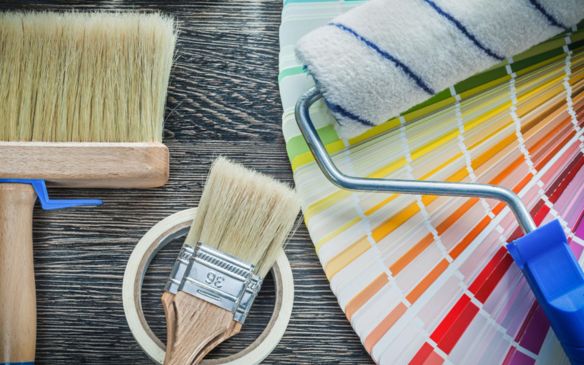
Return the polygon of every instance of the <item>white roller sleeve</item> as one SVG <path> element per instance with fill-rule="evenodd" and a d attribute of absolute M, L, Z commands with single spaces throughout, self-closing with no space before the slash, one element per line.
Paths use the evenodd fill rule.
<path fill-rule="evenodd" d="M 328 24 L 304 36 L 297 45 L 297 55 L 312 75 L 339 124 L 341 133 L 346 136 L 357 135 L 369 126 L 380 124 L 448 87 L 496 64 L 576 25 L 584 16 L 584 0 L 372 0 L 338 17 Z"/>

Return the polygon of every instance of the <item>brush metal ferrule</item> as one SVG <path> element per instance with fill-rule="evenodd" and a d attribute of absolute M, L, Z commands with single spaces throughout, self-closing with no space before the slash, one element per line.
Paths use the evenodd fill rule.
<path fill-rule="evenodd" d="M 243 262 L 237 258 L 199 243 L 195 249 L 184 277 L 178 289 L 232 312 L 236 321 L 243 323 L 261 287 L 262 279 L 254 273 L 254 265 Z"/>
<path fill-rule="evenodd" d="M 196 250 L 192 247 L 185 244 L 181 249 L 177 258 L 174 264 L 168 281 L 165 286 L 165 290 L 173 294 L 177 293 L 182 282 L 185 276 L 187 269 Z"/>

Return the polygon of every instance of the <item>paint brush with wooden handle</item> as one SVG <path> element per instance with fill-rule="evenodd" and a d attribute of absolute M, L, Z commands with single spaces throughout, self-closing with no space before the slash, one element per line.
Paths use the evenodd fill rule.
<path fill-rule="evenodd" d="M 165 292 L 162 297 L 167 321 L 167 349 L 164 365 L 198 364 L 206 354 L 223 341 L 239 332 L 263 279 L 273 265 L 294 224 L 299 211 L 299 204 L 295 192 L 285 185 L 269 177 L 247 169 L 220 157 L 213 164 L 194 220 Z M 187 267 L 179 268 L 187 261 Z M 183 276 L 183 280 L 176 280 L 178 276 Z"/>
<path fill-rule="evenodd" d="M 176 37 L 173 20 L 158 14 L 0 13 L 0 141 L 0 191 L 0 296 L 2 303 L 0 310 L 0 363 L 30 363 L 34 361 L 36 333 L 35 287 L 32 254 L 32 209 L 38 193 L 44 207 L 52 208 L 78 205 L 75 201 L 64 201 L 62 205 L 46 201 L 45 180 L 50 186 L 100 188 L 149 188 L 164 185 L 168 178 L 168 149 L 161 143 L 164 108 Z"/>

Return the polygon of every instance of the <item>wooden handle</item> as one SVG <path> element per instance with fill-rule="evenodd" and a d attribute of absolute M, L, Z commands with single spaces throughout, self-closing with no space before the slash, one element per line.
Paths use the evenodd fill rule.
<path fill-rule="evenodd" d="M 36 305 L 32 239 L 32 214 L 36 196 L 32 186 L 25 184 L 0 184 L 0 296 L 1 300 L 0 311 L 0 363 L 25 363 L 34 361 L 36 334 Z"/>
<path fill-rule="evenodd" d="M 176 329 L 175 326 L 177 322 L 176 319 L 176 312 L 173 303 L 175 295 L 165 290 L 161 298 L 164 310 L 166 322 L 166 331 L 167 335 L 166 340 L 166 350 L 168 354 L 174 344 L 174 337 Z"/>
<path fill-rule="evenodd" d="M 175 295 L 165 292 L 162 297 L 167 323 L 167 331 L 168 335 L 166 355 L 164 361 L 164 365 L 190 365 L 199 364 L 208 353 L 214 348 L 227 339 L 240 332 L 241 324 L 233 320 L 233 313 L 183 292 L 179 292 Z"/>
<path fill-rule="evenodd" d="M 149 188 L 162 186 L 169 180 L 169 153 L 167 147 L 161 143 L 117 143 L 71 142 L 60 143 L 54 142 L 0 142 L 0 178 L 45 179 L 50 186 L 69 187 L 102 188 Z"/>

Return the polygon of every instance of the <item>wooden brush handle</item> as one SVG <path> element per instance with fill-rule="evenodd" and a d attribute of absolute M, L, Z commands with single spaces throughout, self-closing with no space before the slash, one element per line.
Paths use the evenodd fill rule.
<path fill-rule="evenodd" d="M 167 335 L 166 340 L 166 354 L 165 362 L 170 356 L 168 355 L 174 344 L 174 338 L 176 329 L 175 327 L 177 322 L 176 319 L 176 312 L 173 303 L 175 295 L 165 290 L 161 298 L 164 310 L 166 322 L 166 331 Z"/>
<path fill-rule="evenodd" d="M 109 188 L 149 188 L 163 186 L 169 179 L 169 155 L 168 148 L 161 143 L 109 143 L 87 142 L 0 142 L 0 178 L 45 179 L 49 185 L 62 187 Z"/>
<path fill-rule="evenodd" d="M 32 215 L 36 195 L 32 187 L 27 184 L 0 184 L 0 296 L 1 300 L 0 311 L 0 363 L 25 363 L 34 361 L 36 334 L 36 305 L 32 239 Z"/>
<path fill-rule="evenodd" d="M 227 339 L 240 332 L 241 324 L 233 319 L 233 313 L 217 306 L 183 292 L 179 292 L 175 295 L 165 292 L 162 297 L 162 301 L 165 308 L 167 327 L 167 347 L 164 365 L 190 365 L 199 364 L 208 353 L 214 348 Z"/>

